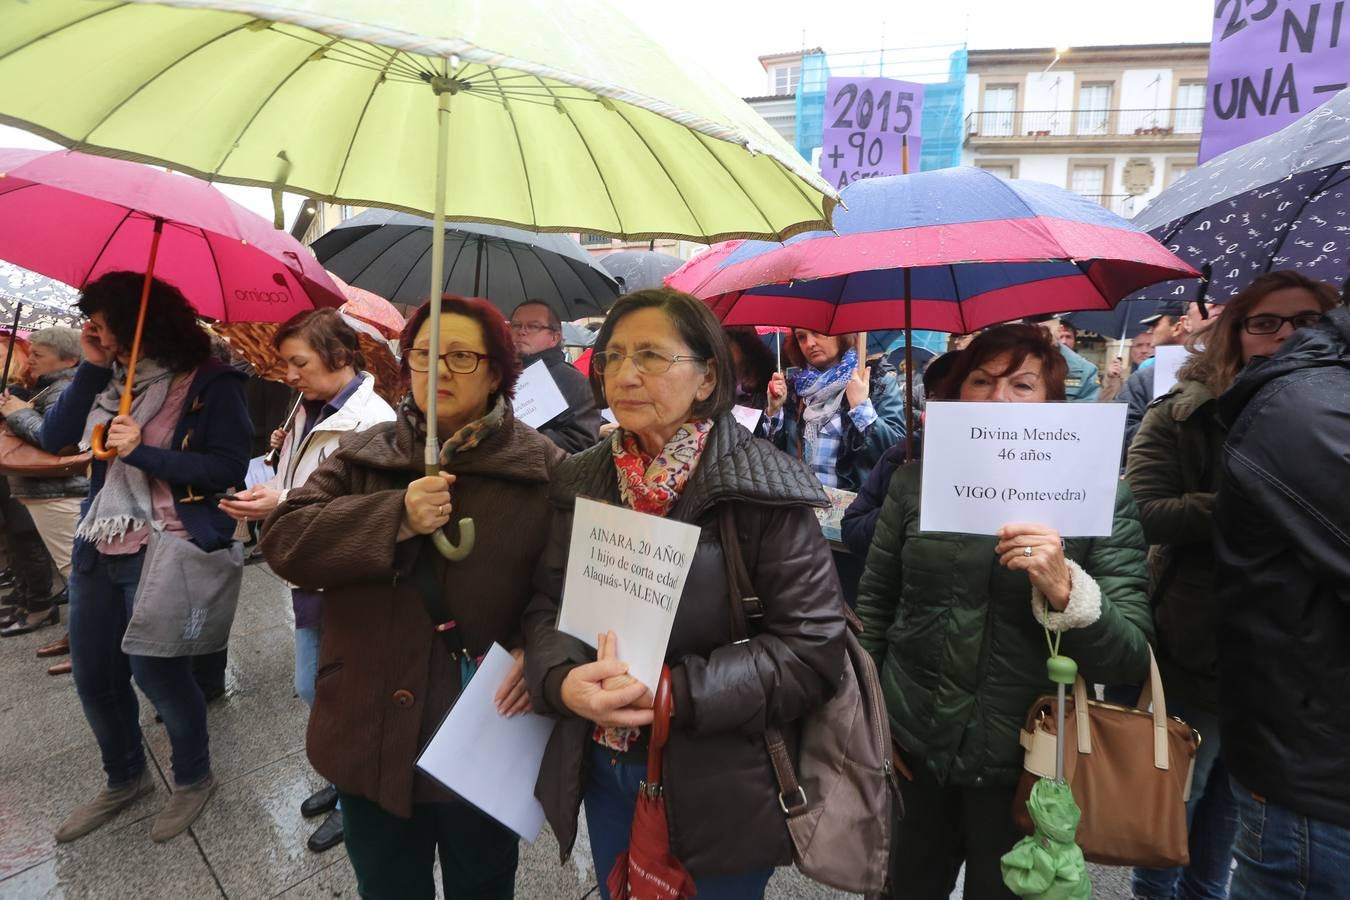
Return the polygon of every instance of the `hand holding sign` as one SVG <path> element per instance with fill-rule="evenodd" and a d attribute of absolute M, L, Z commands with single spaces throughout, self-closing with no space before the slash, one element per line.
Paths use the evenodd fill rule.
<path fill-rule="evenodd" d="M 1064 556 L 1062 539 L 1056 529 L 1031 523 L 1011 523 L 1002 527 L 998 533 L 1000 540 L 994 550 L 1000 557 L 1000 564 L 1009 569 L 1026 571 L 1033 585 L 1057 611 L 1063 611 L 1068 605 L 1071 588 L 1071 576 Z"/>
<path fill-rule="evenodd" d="M 564 679 L 561 688 L 562 701 L 570 710 L 583 718 L 605 727 L 639 727 L 650 725 L 653 719 L 650 691 L 640 682 L 628 675 L 628 665 L 613 656 L 616 639 L 611 631 L 599 636 L 597 642 L 604 657 L 593 663 L 583 664 L 571 670 Z"/>

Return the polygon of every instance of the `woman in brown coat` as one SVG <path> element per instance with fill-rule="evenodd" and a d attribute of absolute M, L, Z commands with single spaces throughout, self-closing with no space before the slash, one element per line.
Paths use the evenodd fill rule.
<path fill-rule="evenodd" d="M 609 900 L 606 879 L 618 855 L 627 848 L 639 781 L 644 777 L 651 708 L 647 687 L 623 675 L 624 665 L 556 629 L 576 497 L 583 496 L 696 525 L 702 531 L 675 617 L 665 658 L 672 672 L 673 720 L 664 758 L 665 801 L 672 848 L 696 882 L 699 900 L 759 898 L 774 866 L 792 863 L 790 840 L 764 741 L 766 726 L 779 726 L 795 755 L 798 721 L 831 696 L 845 665 L 843 602 L 829 552 L 811 507 L 826 503 L 821 488 L 803 464 L 751 435 L 731 415 L 735 377 L 725 334 L 707 306 L 693 297 L 665 288 L 632 293 L 616 303 L 598 336 L 590 372 L 599 405 L 612 407 L 620 427 L 610 440 L 570 458 L 559 468 L 551 496 L 555 511 L 549 545 L 537 576 L 538 592 L 526 616 L 527 676 L 535 710 L 560 718 L 545 753 L 536 789 L 566 859 L 576 835 L 578 814 L 583 802 L 601 897 Z M 732 506 L 749 571 L 762 604 L 747 641 L 735 642 L 719 527 L 719 509 Z"/>
<path fill-rule="evenodd" d="M 518 843 L 514 834 L 415 770 L 415 759 L 455 700 L 477 661 L 495 641 L 514 653 L 518 665 L 497 691 L 498 709 L 508 715 L 530 708 L 521 673 L 521 616 L 531 593 L 531 576 L 549 532 L 548 484 L 563 452 L 513 416 L 510 401 L 519 372 L 509 333 L 499 313 L 488 302 L 445 297 L 438 349 L 429 350 L 428 306 L 421 307 L 409 321 L 402 343 L 412 388 L 395 421 L 342 437 L 338 450 L 275 511 L 262 541 L 263 553 L 278 575 L 307 589 L 323 589 L 321 647 L 306 746 L 313 767 L 338 787 L 349 853 L 362 897 L 433 897 L 432 869 L 438 849 L 446 896 L 509 897 L 513 895 Z M 443 443 L 441 475 L 422 478 L 427 376 L 432 365 L 438 373 L 438 423 Z M 425 537 L 465 516 L 476 522 L 476 544 L 466 559 L 448 563 Z"/>

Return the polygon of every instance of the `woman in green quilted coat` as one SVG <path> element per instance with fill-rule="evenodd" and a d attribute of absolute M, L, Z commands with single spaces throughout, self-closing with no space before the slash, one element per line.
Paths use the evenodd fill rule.
<path fill-rule="evenodd" d="M 1132 495 L 1123 481 L 1118 489 L 1111 536 L 1062 540 L 1053 528 L 1027 523 L 1008 523 L 998 536 L 919 532 L 920 466 L 900 468 L 891 481 L 860 585 L 857 612 L 866 627 L 861 639 L 878 663 L 897 752 L 906 815 L 895 831 L 892 870 L 894 890 L 907 898 L 948 898 L 964 862 L 966 898 L 1012 897 L 1001 881 L 999 859 L 1020 837 L 1012 822 L 1013 794 L 1024 760 L 1017 736 L 1031 703 L 1052 688 L 1046 674 L 1047 643 L 1043 623 L 1063 631 L 1062 653 L 1074 658 L 1090 684 L 1140 680 L 1147 673 L 1152 626 L 1146 592 L 1146 547 Z M 945 381 L 944 394 L 965 401 L 1041 402 L 1065 400 L 1065 362 L 1040 327 L 1007 324 L 985 331 L 971 345 Z"/>

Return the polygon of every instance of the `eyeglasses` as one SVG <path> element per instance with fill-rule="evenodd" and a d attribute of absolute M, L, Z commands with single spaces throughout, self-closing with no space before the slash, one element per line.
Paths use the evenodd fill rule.
<path fill-rule="evenodd" d="M 1290 323 L 1295 330 L 1315 325 L 1321 320 L 1322 316 L 1320 312 L 1304 312 L 1290 316 L 1281 316 L 1273 314 L 1262 314 L 1245 318 L 1242 322 L 1242 327 L 1248 334 L 1257 335 L 1268 335 L 1278 333 L 1285 323 Z"/>
<path fill-rule="evenodd" d="M 553 327 L 547 324 L 536 323 L 532 322 L 509 322 L 509 327 L 514 332 L 535 334 L 544 331 L 556 331 Z"/>
<path fill-rule="evenodd" d="M 488 354 L 464 350 L 452 350 L 438 356 L 449 372 L 456 374 L 471 374 L 477 371 L 482 360 L 490 358 Z M 429 370 L 430 353 L 428 349 L 420 348 L 408 349 L 405 355 L 409 368 L 413 371 L 421 373 Z"/>
<path fill-rule="evenodd" d="M 593 354 L 590 365 L 593 370 L 603 376 L 611 370 L 616 374 L 621 368 L 624 360 L 631 359 L 638 372 L 644 375 L 661 375 L 669 371 L 675 363 L 684 361 L 702 363 L 706 362 L 706 358 L 694 356 L 673 356 L 651 349 L 642 349 L 629 354 L 623 354 L 616 351 L 606 351 Z"/>

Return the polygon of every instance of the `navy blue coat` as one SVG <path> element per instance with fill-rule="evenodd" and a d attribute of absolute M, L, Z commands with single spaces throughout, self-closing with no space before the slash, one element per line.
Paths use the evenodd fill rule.
<path fill-rule="evenodd" d="M 206 498 L 242 482 L 248 467 L 252 427 L 244 396 L 245 375 L 228 366 L 210 359 L 199 367 L 185 399 L 184 411 L 175 427 L 171 448 L 155 448 L 142 444 L 122 460 L 171 485 L 176 512 L 194 543 L 208 551 L 229 545 L 236 522 Z M 94 400 L 112 378 L 112 370 L 85 361 L 78 366 L 74 379 L 44 416 L 40 444 L 51 453 L 80 443 Z M 90 492 L 82 504 L 81 518 L 87 511 L 91 497 L 103 487 L 108 463 L 94 459 L 90 475 Z M 90 542 L 76 540 L 73 563 L 78 566 L 84 553 L 94 551 Z"/>

